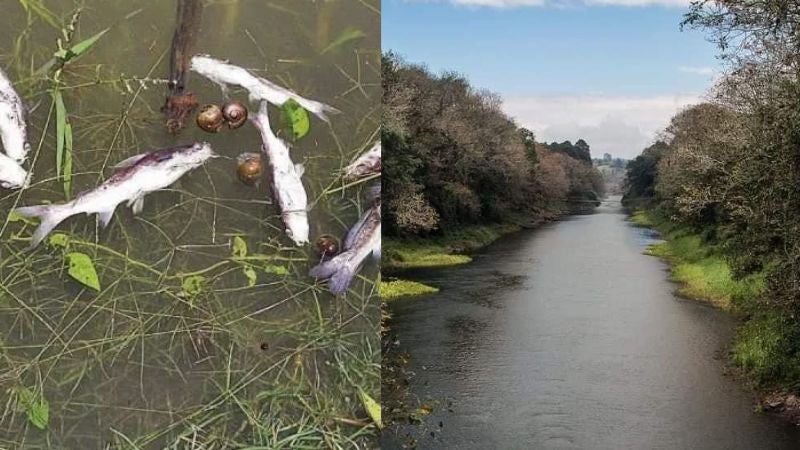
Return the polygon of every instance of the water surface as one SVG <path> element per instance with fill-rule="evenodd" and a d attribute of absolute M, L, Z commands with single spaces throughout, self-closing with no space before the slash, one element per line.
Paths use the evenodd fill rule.
<path fill-rule="evenodd" d="M 411 354 L 411 397 L 435 408 L 420 427 L 396 427 L 383 435 L 383 448 L 397 448 L 416 439 L 420 448 L 501 449 L 791 449 L 800 447 L 800 433 L 771 416 L 753 413 L 753 396 L 738 382 L 726 374 L 726 348 L 735 325 L 733 318 L 704 304 L 676 297 L 664 263 L 641 253 L 655 238 L 651 232 L 628 225 L 617 198 L 613 197 L 590 215 L 575 216 L 534 231 L 526 231 L 504 238 L 477 255 L 471 265 L 411 274 L 423 282 L 442 288 L 439 294 L 393 302 L 393 327 L 402 348 Z"/>
<path fill-rule="evenodd" d="M 363 420 L 366 416 L 357 396 L 359 388 L 376 395 L 379 382 L 378 311 L 371 267 L 344 299 L 335 299 L 305 275 L 316 258 L 309 248 L 296 248 L 286 236 L 270 196 L 268 179 L 255 189 L 238 182 L 233 158 L 241 152 L 259 152 L 260 136 L 250 124 L 238 130 L 206 134 L 191 123 L 177 137 L 166 131 L 162 112 L 176 5 L 174 1 L 152 0 L 113 1 L 5 0 L 0 18 L 0 64 L 13 80 L 30 110 L 29 133 L 33 149 L 33 186 L 24 192 L 0 190 L 0 448 L 237 448 L 255 444 L 270 448 L 367 445 L 375 434 L 370 427 L 347 425 L 337 419 Z M 305 164 L 312 239 L 324 232 L 341 236 L 362 212 L 364 185 L 345 187 L 337 172 L 377 138 L 380 112 L 379 1 L 206 0 L 195 51 L 228 60 L 311 98 L 330 104 L 343 111 L 328 124 L 312 117 L 310 134 L 293 144 L 293 161 Z M 184 177 L 168 190 L 147 196 L 143 213 L 136 218 L 122 205 L 107 230 L 100 230 L 94 217 L 72 217 L 57 228 L 63 239 L 29 253 L 23 251 L 33 226 L 6 218 L 13 206 L 62 201 L 108 177 L 115 163 L 137 153 L 207 139 L 217 152 L 230 158 L 218 159 Z M 73 179 L 68 193 L 56 173 L 56 135 L 52 74 L 44 70 L 63 37 L 61 26 L 80 8 L 74 43 L 110 28 L 86 54 L 65 66 L 60 87 L 74 136 Z M 82 252 L 92 257 L 102 286 L 98 293 L 84 288 L 67 275 L 65 253 Z M 35 428 L 26 415 L 25 391 L 49 405 L 49 422 L 45 431 Z M 224 101 L 219 88 L 191 73 L 187 89 L 198 94 L 201 104 Z M 246 243 L 248 259 L 231 260 L 235 237 Z M 183 282 L 192 276 L 201 283 L 187 290 Z M 279 110 L 271 110 L 275 129 L 279 127 Z M 246 102 L 246 94 L 233 90 L 232 97 Z"/>

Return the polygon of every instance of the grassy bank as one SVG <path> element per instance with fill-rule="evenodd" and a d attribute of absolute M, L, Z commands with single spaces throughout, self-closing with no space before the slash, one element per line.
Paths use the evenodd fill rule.
<path fill-rule="evenodd" d="M 384 256 L 383 269 L 399 269 L 448 266 L 469 263 L 471 258 L 465 255 L 489 244 L 501 236 L 522 229 L 518 224 L 494 224 L 486 225 L 470 226 L 445 235 L 425 237 L 408 237 L 400 238 L 388 237 L 383 239 L 383 252 Z"/>
<path fill-rule="evenodd" d="M 742 279 L 734 279 L 724 254 L 719 247 L 703 241 L 699 235 L 651 212 L 639 210 L 630 217 L 635 225 L 657 229 L 666 241 L 649 247 L 646 253 L 670 261 L 672 278 L 680 284 L 679 294 L 685 297 L 710 302 L 714 305 L 737 314 L 745 319 L 737 331 L 731 347 L 731 361 L 746 374 L 750 380 L 763 387 L 785 391 L 800 379 L 800 360 L 795 349 L 800 341 L 800 335 L 789 319 L 773 309 L 764 307 L 763 303 L 765 275 L 761 273 L 750 275 Z"/>
<path fill-rule="evenodd" d="M 439 289 L 425 284 L 407 280 L 394 280 L 392 281 L 381 281 L 379 287 L 380 296 L 383 300 L 388 301 L 399 297 L 406 296 L 421 295 L 439 292 Z"/>

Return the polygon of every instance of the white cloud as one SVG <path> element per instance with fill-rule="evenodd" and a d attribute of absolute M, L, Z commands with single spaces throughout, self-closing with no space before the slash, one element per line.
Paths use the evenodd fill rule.
<path fill-rule="evenodd" d="M 689 6 L 691 0 L 406 0 L 409 1 L 415 1 L 440 2 L 447 1 L 452 4 L 462 6 L 504 8 L 538 6 L 554 6 L 558 7 L 587 5 L 588 6 L 622 6 L 633 7 L 648 6 L 685 7 Z"/>
<path fill-rule="evenodd" d="M 682 66 L 677 69 L 682 72 L 696 75 L 707 76 L 711 76 L 715 74 L 715 70 L 711 67 Z"/>
<path fill-rule="evenodd" d="M 599 156 L 606 152 L 619 157 L 632 158 L 639 154 L 643 148 L 653 142 L 657 134 L 664 129 L 673 115 L 684 107 L 701 102 L 701 97 L 697 95 L 618 96 L 592 95 L 594 96 L 557 96 L 521 97 L 504 100 L 503 109 L 521 125 L 534 131 L 538 141 L 556 141 L 584 139 L 591 145 L 593 156 Z"/>

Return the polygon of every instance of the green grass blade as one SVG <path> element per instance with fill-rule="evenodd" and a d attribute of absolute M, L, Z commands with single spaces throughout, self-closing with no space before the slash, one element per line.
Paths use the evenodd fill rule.
<path fill-rule="evenodd" d="M 66 110 L 61 92 L 57 89 L 56 89 L 53 94 L 56 110 L 56 134 L 57 138 L 56 147 L 56 168 L 57 176 L 60 177 L 62 173 L 63 152 L 65 140 L 66 116 Z"/>
<path fill-rule="evenodd" d="M 63 171 L 64 181 L 64 189 L 66 198 L 69 199 L 71 195 L 72 167 L 73 139 L 72 128 L 70 123 L 66 121 L 64 133 L 65 143 L 65 147 Z"/>

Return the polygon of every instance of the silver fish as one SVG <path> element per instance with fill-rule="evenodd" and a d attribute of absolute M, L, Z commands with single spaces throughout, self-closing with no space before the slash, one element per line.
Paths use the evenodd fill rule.
<path fill-rule="evenodd" d="M 10 157 L 0 152 L 0 186 L 4 188 L 15 189 L 27 187 L 29 178 L 28 173 L 19 163 Z"/>
<path fill-rule="evenodd" d="M 381 213 L 380 186 L 378 185 L 377 193 L 372 205 L 361 217 L 357 223 L 350 229 L 344 241 L 343 252 L 333 258 L 314 267 L 310 270 L 309 275 L 318 279 L 327 279 L 330 292 L 336 295 L 342 294 L 347 290 L 366 259 L 371 255 L 380 260 L 381 242 Z"/>
<path fill-rule="evenodd" d="M 294 92 L 263 78 L 254 75 L 244 68 L 213 58 L 208 55 L 196 55 L 191 58 L 190 68 L 194 71 L 219 85 L 223 92 L 227 94 L 227 85 L 238 85 L 247 90 L 251 101 L 265 101 L 280 106 L 290 99 L 293 99 L 304 108 L 324 121 L 329 122 L 327 114 L 339 113 L 341 111 L 322 103 L 307 99 Z"/>
<path fill-rule="evenodd" d="M 309 226 L 307 214 L 307 195 L 301 179 L 304 170 L 301 164 L 295 165 L 291 160 L 287 144 L 275 135 L 270 126 L 267 108 L 267 102 L 262 101 L 259 111 L 252 119 L 253 124 L 260 130 L 263 142 L 262 149 L 268 158 L 270 171 L 272 176 L 272 191 L 280 209 L 282 219 L 286 227 L 286 234 L 298 245 L 308 244 L 309 232 Z"/>
<path fill-rule="evenodd" d="M 60 223 L 69 217 L 82 213 L 89 214 L 98 213 L 103 228 L 109 224 L 118 205 L 127 201 L 127 206 L 131 206 L 134 214 L 141 213 L 145 195 L 167 187 L 191 170 L 202 165 L 209 159 L 217 156 L 208 143 L 196 143 L 187 145 L 163 149 L 134 156 L 117 164 L 115 173 L 98 187 L 80 194 L 70 202 L 59 204 L 31 206 L 18 208 L 16 212 L 25 217 L 39 217 L 42 221 L 33 234 L 30 247 L 34 248 Z"/>
<path fill-rule="evenodd" d="M 344 169 L 345 178 L 352 179 L 356 179 L 368 176 L 380 174 L 382 169 L 381 152 L 381 142 L 379 140 L 366 152 L 360 156 L 351 164 Z"/>
<path fill-rule="evenodd" d="M 28 141 L 27 134 L 25 116 L 25 108 L 18 94 L 14 89 L 12 84 L 4 72 L 0 69 L 0 137 L 2 140 L 4 150 L 7 155 L 21 165 L 25 160 L 30 150 L 30 145 Z"/>

